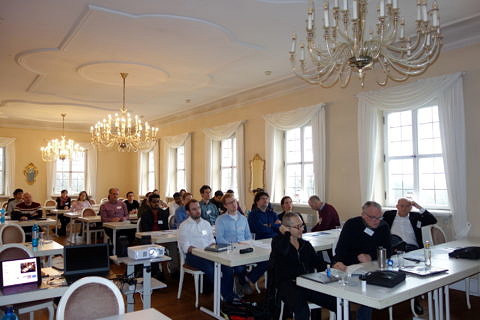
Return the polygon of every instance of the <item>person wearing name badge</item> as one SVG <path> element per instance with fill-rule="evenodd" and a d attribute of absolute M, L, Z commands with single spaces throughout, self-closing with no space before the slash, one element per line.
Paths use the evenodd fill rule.
<path fill-rule="evenodd" d="M 173 228 L 177 229 L 179 228 L 180 224 L 188 218 L 188 214 L 186 208 L 185 209 L 185 204 L 192 200 L 193 196 L 191 193 L 187 192 L 183 194 L 182 199 L 182 205 L 176 209 L 175 214 L 175 219 L 174 217 L 175 223 L 175 227 Z"/>
<path fill-rule="evenodd" d="M 61 192 L 60 197 L 56 197 L 56 209 L 61 210 L 66 210 L 70 209 L 71 205 L 71 199 L 68 195 L 68 191 L 66 190 L 61 190 Z M 62 214 L 57 218 L 59 219 L 61 223 L 61 227 L 58 231 L 58 235 L 63 236 L 66 234 L 66 228 L 67 226 L 70 222 L 70 218 L 66 217 Z"/>
<path fill-rule="evenodd" d="M 251 232 L 255 234 L 255 239 L 258 240 L 264 239 L 271 238 L 278 234 L 278 232 L 281 222 L 278 218 L 277 214 L 269 207 L 270 204 L 268 192 L 260 191 L 255 194 L 254 201 L 255 207 L 250 213 L 248 217 L 249 226 Z"/>
<path fill-rule="evenodd" d="M 132 191 L 128 191 L 126 195 L 126 199 L 124 201 L 125 205 L 126 204 L 129 215 L 131 214 L 135 214 L 139 216 L 140 218 L 140 215 L 138 215 L 140 205 L 138 201 L 134 199 L 135 197 L 134 193 Z"/>
<path fill-rule="evenodd" d="M 6 213 L 6 215 L 11 215 L 15 208 L 17 204 L 23 202 L 23 189 L 18 188 L 14 190 L 13 194 L 13 198 L 9 199 L 8 202 Z"/>
<path fill-rule="evenodd" d="M 128 221 L 128 212 L 127 207 L 124 202 L 123 202 L 118 199 L 119 195 L 119 189 L 115 187 L 109 188 L 108 200 L 101 205 L 99 213 L 101 217 L 102 223 L 109 222 L 121 222 Z M 134 228 L 129 230 L 117 230 L 116 234 L 117 238 L 122 235 L 127 235 L 129 243 L 132 243 L 135 237 L 135 232 Z M 114 238 L 113 237 L 113 230 L 109 228 L 104 228 L 105 232 L 110 239 Z"/>
<path fill-rule="evenodd" d="M 202 218 L 208 221 L 211 225 L 215 225 L 215 222 L 218 216 L 219 216 L 219 212 L 218 208 L 215 204 L 210 198 L 211 194 L 211 190 L 210 186 L 206 185 L 204 185 L 200 188 L 200 192 L 202 199 L 199 203 L 201 208 L 201 214 Z"/>
<path fill-rule="evenodd" d="M 341 231 L 335 252 L 333 268 L 346 272 L 347 266 L 377 260 L 377 250 L 380 246 L 386 249 L 388 259 L 391 255 L 391 240 L 390 229 L 387 223 L 382 220 L 382 210 L 381 205 L 373 201 L 367 201 L 362 207 L 362 211 L 361 216 L 352 218 L 346 221 Z M 371 307 L 361 306 L 358 310 L 357 315 L 357 319 L 371 319 L 372 311 Z"/>

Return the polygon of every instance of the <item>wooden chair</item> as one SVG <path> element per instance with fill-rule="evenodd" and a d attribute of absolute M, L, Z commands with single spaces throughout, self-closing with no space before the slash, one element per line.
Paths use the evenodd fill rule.
<path fill-rule="evenodd" d="M 125 314 L 125 307 L 122 294 L 116 285 L 110 280 L 100 277 L 84 277 L 71 285 L 63 295 L 58 305 L 56 319 L 59 320 L 95 319 L 121 315 Z"/>
<path fill-rule="evenodd" d="M 108 201 L 108 198 L 103 198 L 100 200 L 100 204 L 102 204 Z"/>
<path fill-rule="evenodd" d="M 204 292 L 203 291 L 203 278 L 204 272 L 198 269 L 194 268 L 190 266 L 185 263 L 185 254 L 179 245 L 178 245 L 180 260 L 180 272 L 178 291 L 177 295 L 177 299 L 180 299 L 182 291 L 183 286 L 184 274 L 186 273 L 190 274 L 194 277 L 195 295 L 195 307 L 198 308 L 199 300 L 199 283 L 200 285 L 200 293 Z"/>
<path fill-rule="evenodd" d="M 8 201 L 4 201 L 3 203 L 2 201 L 1 208 L 2 208 L 6 210 L 8 206 Z"/>
<path fill-rule="evenodd" d="M 47 200 L 45 200 L 44 205 L 44 207 L 51 206 L 56 206 L 57 204 L 55 200 L 49 199 Z"/>
<path fill-rule="evenodd" d="M 0 227 L 0 245 L 2 245 L 12 243 L 24 243 L 25 241 L 25 233 L 24 231 L 19 225 L 15 224 L 9 224 L 7 225 L 2 226 L 4 227 Z"/>
<path fill-rule="evenodd" d="M 94 243 L 98 242 L 97 241 L 97 233 L 104 235 L 104 228 L 101 226 L 97 226 L 96 223 L 94 227 L 90 226 L 88 231 L 87 233 L 87 228 L 84 228 L 85 238 L 85 240 L 90 238 L 92 233 L 93 235 L 94 233 Z M 95 216 L 97 215 L 95 211 L 91 208 L 84 208 L 82 211 L 82 215 L 83 217 L 90 216 Z"/>
<path fill-rule="evenodd" d="M 91 205 L 95 205 L 96 203 L 97 202 L 93 199 L 89 199 L 89 201 Z"/>
<path fill-rule="evenodd" d="M 43 300 L 33 301 L 31 302 L 18 304 L 14 307 L 17 309 L 19 315 L 27 313 L 31 314 L 30 315 L 30 320 L 34 320 L 34 312 L 38 310 L 47 309 L 49 314 L 49 320 L 53 320 L 55 312 L 54 309 L 53 299 L 45 299 Z M 0 261 L 19 259 L 28 258 L 33 256 L 32 252 L 26 247 L 22 244 L 16 243 L 11 243 L 9 244 L 5 244 L 0 247 Z"/>

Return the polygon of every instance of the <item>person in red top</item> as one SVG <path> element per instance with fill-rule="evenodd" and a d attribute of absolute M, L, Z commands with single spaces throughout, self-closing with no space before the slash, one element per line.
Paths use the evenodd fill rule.
<path fill-rule="evenodd" d="M 309 198 L 308 205 L 314 210 L 318 211 L 319 216 L 319 220 L 316 225 L 312 228 L 311 232 L 333 229 L 338 226 L 340 226 L 340 222 L 338 214 L 334 207 L 326 203 L 321 201 L 319 197 L 314 195 Z"/>

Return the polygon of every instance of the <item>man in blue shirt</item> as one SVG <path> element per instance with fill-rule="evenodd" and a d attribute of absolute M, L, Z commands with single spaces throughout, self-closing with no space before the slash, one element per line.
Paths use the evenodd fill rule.
<path fill-rule="evenodd" d="M 278 218 L 277 214 L 271 209 L 269 209 L 269 194 L 263 191 L 260 191 L 255 194 L 254 202 L 256 207 L 251 211 L 248 217 L 249 226 L 251 232 L 255 234 L 255 240 L 271 238 L 278 234 L 278 230 L 281 224 L 281 222 Z"/>
<path fill-rule="evenodd" d="M 178 229 L 181 223 L 188 218 L 187 209 L 186 211 L 185 204 L 188 203 L 193 197 L 194 196 L 190 193 L 184 193 L 182 197 L 182 205 L 177 208 L 175 212 L 175 229 Z"/>
<path fill-rule="evenodd" d="M 219 212 L 218 208 L 213 201 L 212 202 L 210 198 L 211 196 L 211 190 L 210 186 L 206 185 L 204 185 L 200 188 L 200 192 L 202 199 L 199 203 L 200 203 L 201 211 L 201 217 L 206 220 L 212 225 L 215 225 L 215 222 L 218 216 L 219 216 Z"/>

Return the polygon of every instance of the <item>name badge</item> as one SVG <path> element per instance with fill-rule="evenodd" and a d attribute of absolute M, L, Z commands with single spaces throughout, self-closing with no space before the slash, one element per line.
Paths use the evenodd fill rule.
<path fill-rule="evenodd" d="M 211 214 L 212 211 L 210 210 L 205 211 L 208 213 L 206 214 Z"/>
<path fill-rule="evenodd" d="M 422 226 L 422 225 L 421 221 L 417 221 L 417 228 L 421 228 Z"/>
<path fill-rule="evenodd" d="M 157 224 L 158 223 L 159 224 L 163 224 L 163 220 L 158 220 Z"/>
<path fill-rule="evenodd" d="M 207 231 L 206 230 L 202 230 L 202 235 L 205 235 L 203 236 L 207 235 Z"/>
<path fill-rule="evenodd" d="M 372 236 L 374 233 L 375 232 L 371 229 L 367 227 L 364 229 L 364 233 L 369 234 L 367 235 Z"/>
<path fill-rule="evenodd" d="M 117 206 L 116 209 L 122 209 L 122 207 L 121 206 Z"/>

